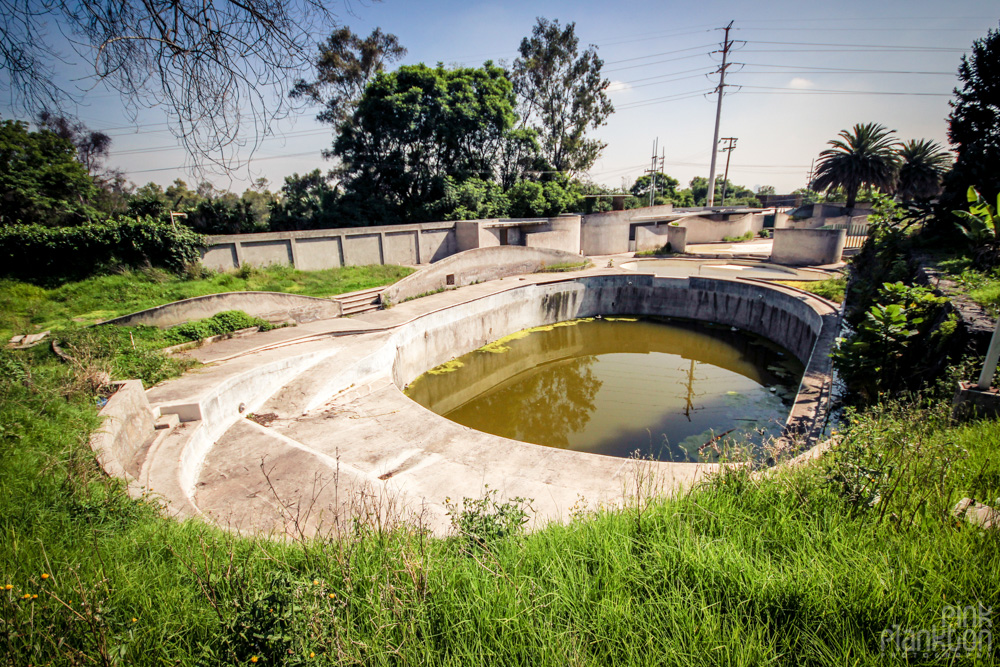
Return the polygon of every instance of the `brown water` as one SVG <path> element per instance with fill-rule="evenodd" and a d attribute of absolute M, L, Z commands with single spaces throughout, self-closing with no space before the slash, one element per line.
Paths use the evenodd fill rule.
<path fill-rule="evenodd" d="M 760 336 L 694 321 L 611 318 L 602 320 L 578 320 L 519 333 L 453 360 L 417 378 L 405 391 L 414 401 L 451 420 L 484 432 L 536 444 L 623 457 L 638 453 L 661 460 L 716 460 L 721 451 L 733 456 L 733 448 L 744 443 L 758 448 L 768 438 L 780 434 L 804 369 L 790 353 Z"/>

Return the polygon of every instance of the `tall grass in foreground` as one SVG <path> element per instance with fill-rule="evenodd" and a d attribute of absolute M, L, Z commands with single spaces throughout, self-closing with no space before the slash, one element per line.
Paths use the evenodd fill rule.
<path fill-rule="evenodd" d="M 887 629 L 937 630 L 950 606 L 1000 608 L 1000 537 L 950 517 L 948 510 L 963 494 L 991 503 L 1000 496 L 1000 429 L 994 421 L 954 425 L 941 405 L 890 405 L 851 417 L 841 445 L 821 461 L 763 475 L 735 468 L 674 499 L 629 496 L 618 509 L 578 506 L 572 522 L 521 535 L 516 511 L 497 499 L 455 506 L 456 524 L 477 532 L 430 539 L 417 524 L 359 520 L 339 538 L 284 542 L 236 536 L 192 520 L 181 524 L 162 517 L 152 499 L 131 500 L 118 483 L 103 477 L 85 443 L 97 421 L 92 397 L 74 374 L 42 348 L 0 357 L 0 656 L 11 665 L 114 664 L 144 665 L 479 664 L 519 665 L 614 664 L 738 665 L 995 664 L 996 643 L 975 654 L 948 656 L 902 654 L 882 634 Z"/>

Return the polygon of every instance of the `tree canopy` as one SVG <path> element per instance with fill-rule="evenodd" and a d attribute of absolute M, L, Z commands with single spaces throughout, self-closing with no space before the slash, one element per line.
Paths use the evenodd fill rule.
<path fill-rule="evenodd" d="M 89 203 L 98 195 L 97 187 L 85 168 L 78 160 L 76 147 L 68 140 L 47 129 L 31 131 L 26 123 L 8 120 L 0 123 L 0 224 L 6 225 L 18 222 L 28 224 L 37 223 L 52 226 L 73 225 L 85 222 L 98 213 Z"/>
<path fill-rule="evenodd" d="M 840 138 L 828 142 L 831 148 L 821 152 L 811 189 L 819 191 L 842 187 L 846 193 L 846 208 L 850 209 L 854 207 L 859 189 L 863 187 L 873 187 L 890 193 L 895 186 L 898 163 L 897 149 L 899 145 L 893 131 L 877 123 L 855 124 L 851 131 L 843 130 L 838 134 Z"/>
<path fill-rule="evenodd" d="M 587 137 L 587 132 L 604 124 L 614 108 L 606 92 L 610 82 L 600 76 L 603 63 L 593 45 L 579 54 L 579 41 L 575 33 L 575 22 L 563 27 L 556 21 L 539 18 L 530 36 L 523 39 L 519 48 L 519 57 L 514 61 L 511 76 L 518 99 L 522 124 L 537 131 L 542 156 L 553 170 L 573 175 L 588 170 L 598 158 L 606 144 Z"/>
<path fill-rule="evenodd" d="M 899 149 L 900 164 L 897 179 L 896 194 L 904 201 L 927 201 L 941 193 L 941 181 L 951 164 L 951 156 L 938 143 L 926 139 L 906 141 Z"/>
<path fill-rule="evenodd" d="M 501 167 L 504 147 L 515 121 L 513 89 L 502 68 L 486 63 L 483 67 L 450 69 L 422 65 L 404 66 L 391 73 L 378 75 L 366 89 L 351 118 L 336 138 L 331 154 L 342 161 L 337 173 L 342 177 L 347 197 L 381 204 L 386 222 L 412 216 L 422 217 L 420 207 L 443 196 L 445 179 L 449 176 L 459 183 L 472 177 L 495 181 Z"/>
<path fill-rule="evenodd" d="M 991 29 L 984 38 L 975 41 L 969 54 L 963 55 L 958 72 L 960 86 L 954 90 L 955 97 L 951 104 L 952 109 L 949 119 L 949 138 L 957 153 L 954 167 L 947 180 L 945 194 L 942 198 L 942 207 L 947 210 L 967 207 L 966 194 L 969 187 L 976 187 L 986 200 L 995 201 L 1000 191 L 1000 30 Z M 946 213 L 947 225 L 951 226 L 951 216 Z"/>

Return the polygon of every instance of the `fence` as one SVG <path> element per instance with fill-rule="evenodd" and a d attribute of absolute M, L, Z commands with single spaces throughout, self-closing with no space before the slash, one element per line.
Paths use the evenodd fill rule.
<path fill-rule="evenodd" d="M 863 246 L 869 235 L 869 229 L 870 225 L 867 221 L 867 216 L 859 216 L 854 218 L 850 222 L 832 223 L 821 228 L 824 229 L 843 229 L 847 231 L 844 249 L 859 249 Z"/>

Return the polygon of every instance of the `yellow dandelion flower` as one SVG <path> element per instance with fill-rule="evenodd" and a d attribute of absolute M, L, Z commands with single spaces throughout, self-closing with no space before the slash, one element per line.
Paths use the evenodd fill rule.
<path fill-rule="evenodd" d="M 10 590 L 14 587 L 10 584 L 6 584 L 4 587 L 5 590 Z"/>
<path fill-rule="evenodd" d="M 22 596 L 22 599 L 30 599 L 31 595 L 27 593 Z"/>
<path fill-rule="evenodd" d="M 135 617 L 133 617 L 132 620 L 133 623 L 136 623 L 138 619 Z"/>
<path fill-rule="evenodd" d="M 256 656 L 252 656 L 251 655 L 250 662 L 255 663 L 259 662 L 258 661 L 258 657 Z"/>
<path fill-rule="evenodd" d="M 314 658 L 315 656 L 315 652 L 310 652 L 309 656 L 310 658 Z"/>
<path fill-rule="evenodd" d="M 51 576 L 47 573 L 42 573 L 41 575 L 41 579 L 45 580 L 49 578 Z"/>
<path fill-rule="evenodd" d="M 33 594 L 32 597 L 33 600 L 38 598 L 38 595 L 37 594 Z"/>
<path fill-rule="evenodd" d="M 320 581 L 318 579 L 314 579 L 313 582 L 314 585 L 319 585 Z"/>
<path fill-rule="evenodd" d="M 336 598 L 336 594 L 334 593 L 330 593 L 329 596 L 330 599 L 334 599 Z"/>

